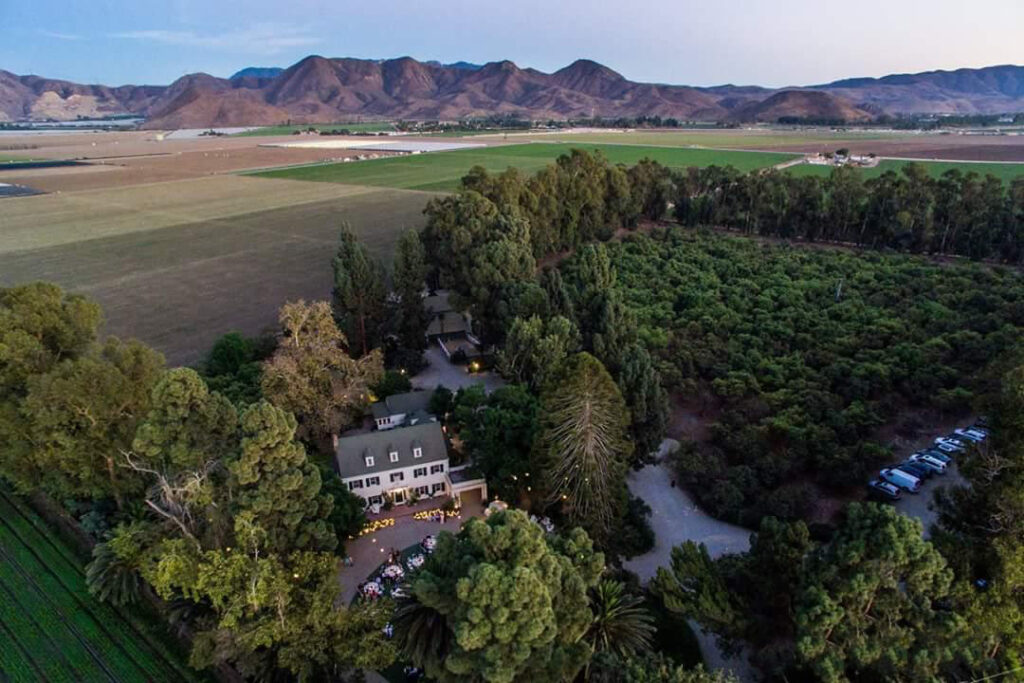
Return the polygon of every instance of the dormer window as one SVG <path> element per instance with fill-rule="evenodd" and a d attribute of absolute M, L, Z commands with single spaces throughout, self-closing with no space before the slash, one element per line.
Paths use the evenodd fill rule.
<path fill-rule="evenodd" d="M 398 462 L 399 459 L 399 455 L 397 451 L 393 451 L 389 452 L 390 462 L 394 463 Z"/>
<path fill-rule="evenodd" d="M 365 466 L 369 468 L 374 466 L 374 460 L 373 456 L 365 456 L 364 458 Z"/>
<path fill-rule="evenodd" d="M 422 448 L 418 446 L 413 448 L 413 456 L 414 458 L 418 458 L 422 457 Z"/>

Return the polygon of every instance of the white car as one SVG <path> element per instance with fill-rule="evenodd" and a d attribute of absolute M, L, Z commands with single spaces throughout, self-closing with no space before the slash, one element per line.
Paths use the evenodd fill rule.
<path fill-rule="evenodd" d="M 887 468 L 880 471 L 880 477 L 884 480 L 894 485 L 911 493 L 918 493 L 921 486 L 921 479 L 908 473 L 894 468 Z"/>
<path fill-rule="evenodd" d="M 926 467 L 932 471 L 941 475 L 946 473 L 947 465 L 939 459 L 924 453 L 916 453 L 908 457 L 910 461 L 920 464 Z"/>
<path fill-rule="evenodd" d="M 978 443 L 984 441 L 986 437 L 986 435 L 971 429 L 956 429 L 954 433 L 958 436 L 965 438 L 973 442 Z"/>
<path fill-rule="evenodd" d="M 956 452 L 963 451 L 964 447 L 960 443 L 944 437 L 940 437 L 935 440 L 935 445 L 941 450 L 945 452 Z"/>

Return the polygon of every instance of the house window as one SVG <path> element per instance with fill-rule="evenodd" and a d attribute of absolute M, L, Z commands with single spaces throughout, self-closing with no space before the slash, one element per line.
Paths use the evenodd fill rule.
<path fill-rule="evenodd" d="M 404 474 L 401 472 L 394 472 L 396 473 L 391 473 L 390 478 L 390 482 L 393 483 L 399 481 L 404 481 Z"/>
<path fill-rule="evenodd" d="M 444 464 L 439 464 L 437 465 L 433 465 L 430 469 L 430 473 L 433 474 L 444 472 Z"/>
<path fill-rule="evenodd" d="M 430 492 L 429 487 L 425 485 L 416 488 L 416 492 L 421 495 L 428 495 Z"/>
<path fill-rule="evenodd" d="M 369 504 L 374 505 L 379 505 L 383 503 L 382 495 L 373 495 L 368 500 Z"/>
<path fill-rule="evenodd" d="M 369 477 L 365 480 L 367 487 L 374 486 L 380 486 L 380 479 L 377 475 L 373 477 Z"/>
<path fill-rule="evenodd" d="M 413 477 L 416 478 L 426 476 L 427 472 L 427 467 L 421 467 L 414 469 L 413 473 Z"/>
<path fill-rule="evenodd" d="M 389 454 L 390 462 L 394 463 L 399 461 L 399 455 L 397 451 L 391 451 Z"/>
<path fill-rule="evenodd" d="M 364 484 L 363 480 L 357 479 L 358 480 L 353 480 L 348 483 L 349 490 L 362 489 Z"/>
<path fill-rule="evenodd" d="M 414 458 L 418 458 L 422 457 L 422 448 L 420 447 L 414 447 L 413 450 L 413 456 Z"/>
<path fill-rule="evenodd" d="M 432 491 L 433 493 L 444 492 L 445 488 L 445 482 L 441 482 L 433 484 Z"/>
<path fill-rule="evenodd" d="M 365 466 L 368 467 L 373 467 L 374 465 L 374 458 L 371 456 L 367 456 L 364 458 Z"/>

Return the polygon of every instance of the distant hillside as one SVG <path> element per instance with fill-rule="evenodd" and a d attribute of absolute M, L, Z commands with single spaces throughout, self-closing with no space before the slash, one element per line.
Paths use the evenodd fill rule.
<path fill-rule="evenodd" d="M 205 74 L 190 74 L 167 86 L 119 86 L 85 85 L 0 71 L 0 120 L 69 119 L 130 113 L 147 117 L 147 127 L 160 128 L 274 124 L 289 120 L 298 123 L 327 122 L 354 115 L 384 118 L 449 119 L 500 114 L 538 119 L 552 118 L 662 116 L 685 120 L 772 121 L 788 117 L 818 120 L 864 121 L 882 113 L 986 113 L 1024 111 L 1024 67 L 1006 66 L 851 79 L 810 87 L 775 90 L 753 86 L 694 87 L 632 82 L 605 65 L 582 59 L 550 74 L 504 61 L 485 64 L 421 62 L 411 58 L 372 60 L 310 56 L 287 68 L 249 67 L 224 80 Z"/>
<path fill-rule="evenodd" d="M 729 119 L 741 122 L 775 122 L 781 119 L 792 118 L 811 120 L 857 122 L 871 121 L 876 116 L 846 99 L 826 92 L 805 90 L 785 90 L 771 95 L 766 99 L 749 103 L 730 113 Z"/>
<path fill-rule="evenodd" d="M 238 71 L 229 77 L 229 80 L 235 80 L 244 78 L 271 79 L 279 75 L 284 69 L 280 67 L 248 67 Z"/>

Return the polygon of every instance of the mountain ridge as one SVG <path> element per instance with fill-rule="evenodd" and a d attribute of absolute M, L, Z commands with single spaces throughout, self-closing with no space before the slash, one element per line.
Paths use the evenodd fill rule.
<path fill-rule="evenodd" d="M 375 60 L 310 55 L 288 67 L 246 67 L 226 79 L 201 73 L 189 74 L 166 86 L 124 86 L 87 85 L 33 75 L 20 76 L 0 70 L 0 121 L 61 119 L 130 114 L 146 117 L 146 127 L 158 128 L 329 122 L 352 116 L 419 119 L 453 119 L 497 114 L 538 119 L 656 116 L 686 120 L 758 121 L 794 118 L 863 122 L 880 113 L 996 113 L 1024 111 L 1024 66 L 1009 65 L 888 75 L 878 78 L 848 78 L 817 85 L 773 89 L 755 85 L 702 87 L 636 82 L 594 60 L 580 59 L 550 74 L 505 60 L 485 64 L 422 62 L 410 57 Z"/>

